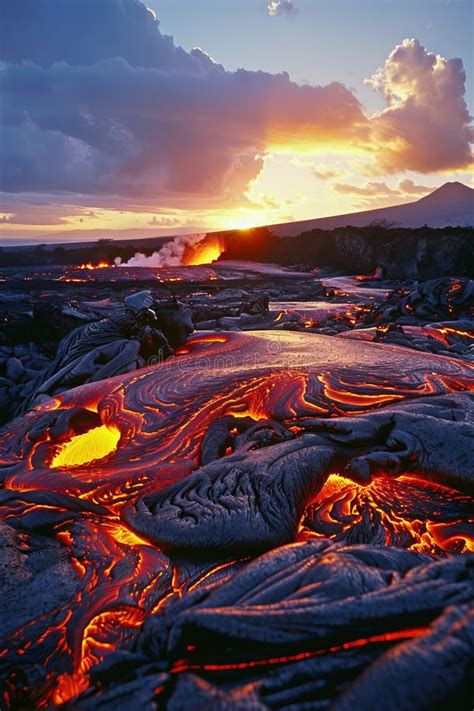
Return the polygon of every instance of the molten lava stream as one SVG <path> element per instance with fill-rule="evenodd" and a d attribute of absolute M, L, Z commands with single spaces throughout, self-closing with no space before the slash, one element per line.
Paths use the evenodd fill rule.
<path fill-rule="evenodd" d="M 83 264 L 79 265 L 78 269 L 83 270 L 92 270 L 108 268 L 112 267 L 114 266 L 105 261 L 101 261 L 97 264 L 93 264 L 90 262 Z"/>
<path fill-rule="evenodd" d="M 360 485 L 340 475 L 332 474 L 317 497 L 307 508 L 300 527 L 299 538 L 327 537 L 348 542 L 380 543 L 399 546 L 415 551 L 437 556 L 453 553 L 462 553 L 474 550 L 474 504 L 471 498 L 446 487 L 404 475 L 396 479 L 385 476 L 377 477 L 367 486 Z"/>
<path fill-rule="evenodd" d="M 119 521 L 101 521 L 96 523 L 92 520 L 58 536 L 68 546 L 71 559 L 76 561 L 76 565 L 83 587 L 75 599 L 71 616 L 65 623 L 65 642 L 71 656 L 72 670 L 59 675 L 52 690 L 52 701 L 57 704 L 64 703 L 88 688 L 90 669 L 119 647 L 123 649 L 129 647 L 144 621 L 163 597 L 169 587 L 171 574 L 167 560 L 160 552 L 123 526 Z M 74 559 L 74 555 L 78 555 L 81 559 Z"/>

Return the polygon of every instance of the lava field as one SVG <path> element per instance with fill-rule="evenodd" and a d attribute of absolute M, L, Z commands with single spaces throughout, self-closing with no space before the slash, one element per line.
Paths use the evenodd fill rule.
<path fill-rule="evenodd" d="M 473 281 L 446 277 L 419 283 L 361 276 L 351 277 L 249 264 L 224 264 L 162 270 L 110 267 L 2 273 L 0 364 L 1 590 L 0 683 L 4 709 L 62 708 L 82 711 L 140 709 L 302 710 L 306 709 L 412 711 L 472 708 L 474 653 L 474 468 Z"/>

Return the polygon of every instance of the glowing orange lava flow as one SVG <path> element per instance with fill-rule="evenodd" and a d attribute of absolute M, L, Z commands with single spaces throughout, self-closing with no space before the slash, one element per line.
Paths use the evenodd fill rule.
<path fill-rule="evenodd" d="M 63 275 L 58 278 L 58 281 L 69 282 L 84 282 L 88 280 L 76 277 L 67 277 Z"/>
<path fill-rule="evenodd" d="M 103 425 L 74 436 L 64 444 L 53 458 L 50 466 L 54 468 L 66 466 L 76 466 L 89 463 L 95 460 L 101 459 L 115 451 L 121 435 L 120 430 L 114 427 Z"/>
<path fill-rule="evenodd" d="M 199 243 L 191 247 L 188 247 L 183 257 L 183 265 L 188 266 L 196 266 L 210 263 L 217 260 L 224 251 L 224 246 L 217 236 L 207 236 Z"/>
<path fill-rule="evenodd" d="M 203 670 L 211 672 L 223 672 L 258 667 L 262 667 L 301 661 L 305 659 L 359 647 L 367 646 L 371 644 L 386 643 L 416 638 L 426 634 L 428 627 L 419 627 L 393 631 L 376 635 L 370 637 L 351 640 L 340 645 L 335 645 L 331 647 L 296 653 L 292 655 L 251 660 L 247 661 L 230 663 L 208 663 L 194 664 L 183 660 L 177 661 L 171 672 L 176 673 L 191 670 Z"/>
<path fill-rule="evenodd" d="M 302 522 L 299 537 L 303 539 L 314 537 L 329 537 L 336 540 L 357 541 L 364 537 L 365 542 L 377 541 L 389 545 L 401 546 L 410 550 L 438 556 L 447 553 L 463 553 L 474 550 L 474 508 L 471 498 L 446 487 L 407 476 L 394 479 L 385 476 L 374 479 L 368 486 L 360 485 L 345 477 L 334 474 L 330 476 L 314 501 L 308 508 Z"/>
<path fill-rule="evenodd" d="M 90 262 L 83 264 L 79 265 L 78 269 L 83 270 L 91 270 L 107 268 L 114 266 L 105 261 L 101 261 L 97 264 L 93 264 Z"/>
<path fill-rule="evenodd" d="M 115 651 L 116 641 L 111 642 L 110 637 L 119 630 L 123 633 L 128 629 L 134 630 L 140 627 L 144 620 L 145 616 L 142 610 L 132 607 L 124 607 L 101 613 L 91 620 L 84 631 L 81 644 L 81 653 L 79 666 L 73 674 L 63 674 L 58 677 L 57 684 L 53 697 L 54 703 L 59 704 L 64 703 L 88 688 L 89 680 L 88 674 L 91 667 L 103 660 L 105 652 Z"/>

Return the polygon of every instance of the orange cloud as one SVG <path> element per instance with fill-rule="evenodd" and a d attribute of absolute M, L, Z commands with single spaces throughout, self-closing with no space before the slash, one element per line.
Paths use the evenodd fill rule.
<path fill-rule="evenodd" d="M 341 176 L 341 171 L 326 169 L 313 169 L 312 174 L 317 178 L 321 180 L 327 180 Z"/>
<path fill-rule="evenodd" d="M 414 195 L 423 195 L 429 193 L 434 189 L 432 187 L 416 184 L 412 180 L 408 179 L 404 179 L 399 181 L 398 186 L 401 191 L 407 194 Z"/>
<path fill-rule="evenodd" d="M 400 196 L 400 190 L 392 189 L 384 182 L 370 182 L 362 186 L 343 183 L 338 183 L 333 186 L 333 189 L 340 194 L 346 194 L 370 197 L 383 196 Z"/>

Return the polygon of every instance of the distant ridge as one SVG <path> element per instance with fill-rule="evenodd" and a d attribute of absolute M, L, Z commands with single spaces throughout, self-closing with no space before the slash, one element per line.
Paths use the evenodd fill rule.
<path fill-rule="evenodd" d="M 316 228 L 325 229 L 331 229 L 349 225 L 357 227 L 365 226 L 373 222 L 382 221 L 394 223 L 398 226 L 414 228 L 426 225 L 430 227 L 463 226 L 474 226 L 474 190 L 459 182 L 448 182 L 417 201 L 399 205 L 346 214 L 268 226 L 278 236 L 293 236 Z"/>
<path fill-rule="evenodd" d="M 278 236 L 295 236 L 303 232 L 318 228 L 328 230 L 345 226 L 361 227 L 377 221 L 384 221 L 403 227 L 420 227 L 424 225 L 431 227 L 462 226 L 474 226 L 474 190 L 460 182 L 448 182 L 429 194 L 413 202 L 382 208 L 333 216 L 286 223 L 279 223 L 265 226 Z M 152 247 L 158 249 L 165 243 L 179 234 L 184 236 L 209 231 L 201 227 L 196 227 L 188 232 L 174 231 L 165 235 L 144 237 L 142 231 L 135 228 L 122 231 L 128 233 L 133 232 L 130 236 L 110 231 L 96 230 L 81 232 L 76 230 L 73 238 L 69 237 L 67 241 L 60 241 L 60 232 L 52 239 L 51 235 L 45 234 L 33 239 L 29 242 L 23 241 L 17 244 L 11 244 L 9 239 L 5 245 L 0 236 L 0 243 L 4 252 L 20 252 L 35 244 L 47 242 L 46 251 L 51 251 L 61 245 L 65 250 L 95 247 L 99 237 L 111 238 L 121 246 L 133 246 L 140 250 Z M 239 231 L 231 228 L 227 230 L 215 231 L 209 234 L 222 234 Z"/>

